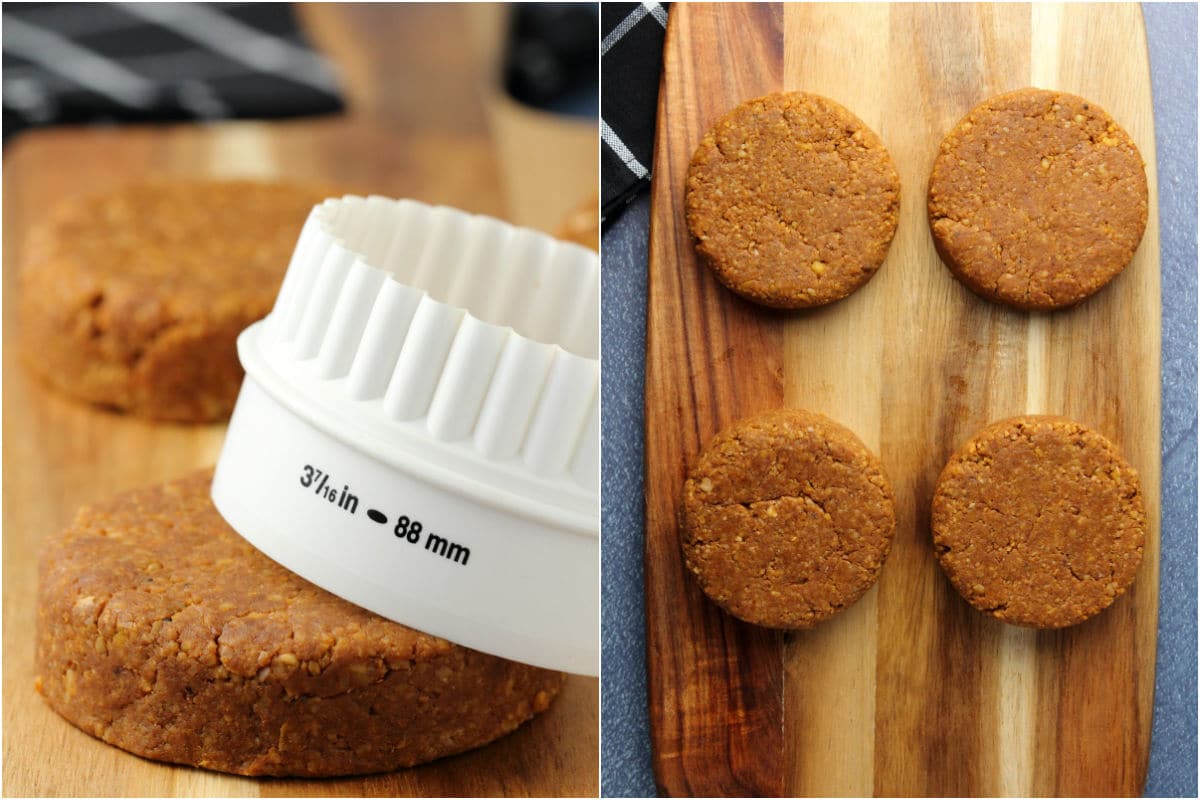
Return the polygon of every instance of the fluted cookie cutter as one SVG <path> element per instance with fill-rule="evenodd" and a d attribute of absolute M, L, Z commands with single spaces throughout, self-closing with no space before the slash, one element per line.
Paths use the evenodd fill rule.
<path fill-rule="evenodd" d="M 598 673 L 599 363 L 598 256 L 590 250 L 496 220 L 408 200 L 348 196 L 316 206 L 305 223 L 272 313 L 240 335 L 237 349 L 246 374 L 214 478 L 212 496 L 218 510 L 237 531 L 271 558 L 319 586 L 390 619 L 481 651 L 539 666 L 593 675 Z"/>

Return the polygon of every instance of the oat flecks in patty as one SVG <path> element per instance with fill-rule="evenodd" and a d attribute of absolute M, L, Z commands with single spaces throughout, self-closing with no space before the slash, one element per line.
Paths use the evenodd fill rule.
<path fill-rule="evenodd" d="M 60 391 L 83 400 L 149 418 L 187 422 L 224 420 L 231 412 L 243 374 L 236 353 L 236 337 L 246 326 L 268 314 L 305 220 L 314 205 L 341 192 L 339 187 L 232 180 L 163 179 L 66 200 L 32 233 L 23 265 L 20 293 L 20 336 L 23 361 L 33 372 Z"/>
<path fill-rule="evenodd" d="M 333 595 L 291 573 L 253 548 L 224 522 L 210 501 L 211 470 L 157 487 L 130 492 L 80 511 L 71 527 L 48 540 L 41 557 L 36 655 L 39 690 L 57 712 L 81 729 L 109 743 L 148 758 L 247 775 L 332 776 L 390 771 L 477 747 L 511 731 L 548 706 L 563 684 L 562 674 L 486 655 L 393 623 Z"/>
<path fill-rule="evenodd" d="M 683 488 L 682 545 L 688 568 L 695 574 L 704 592 L 726 611 L 743 620 L 768 627 L 790 629 L 809 628 L 856 602 L 875 582 L 889 550 L 895 525 L 893 494 L 878 460 L 851 431 L 818 413 L 784 408 L 744 419 L 719 433 L 701 456 Z"/>
<path fill-rule="evenodd" d="M 1106 608 L 1131 585 L 1141 561 L 1146 533 L 1146 519 L 1137 474 L 1107 439 L 1076 422 L 1061 417 L 1029 416 L 1003 420 L 988 426 L 962 446 L 945 467 L 937 483 L 932 508 L 933 539 L 939 562 L 954 586 L 971 605 L 1005 622 L 1037 628 L 1058 628 L 1082 622 Z"/>
<path fill-rule="evenodd" d="M 928 185 L 928 216 L 938 253 L 957 278 L 982 297 L 1023 309 L 1049 310 L 1076 304 L 1101 289 L 1131 262 L 1147 224 L 1148 188 L 1142 157 L 1130 136 L 1096 103 L 1071 94 L 1029 88 L 991 97 L 968 114 L 944 137 Z"/>
<path fill-rule="evenodd" d="M 686 220 L 699 254 L 725 286 L 750 300 L 772 307 L 795 309 L 824 305 L 845 297 L 866 283 L 882 265 L 897 226 L 900 184 L 896 170 L 880 138 L 850 111 L 833 101 L 815 94 L 797 92 L 772 94 L 742 103 L 721 117 L 702 140 L 691 161 L 687 179 Z"/>

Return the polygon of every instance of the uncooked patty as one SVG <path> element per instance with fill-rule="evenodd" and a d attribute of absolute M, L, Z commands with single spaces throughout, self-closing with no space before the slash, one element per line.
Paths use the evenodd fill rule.
<path fill-rule="evenodd" d="M 555 232 L 556 238 L 576 243 L 598 252 L 600 248 L 600 220 L 599 197 L 598 193 L 593 193 L 576 207 L 572 209 L 560 223 Z"/>
<path fill-rule="evenodd" d="M 234 344 L 240 331 L 269 312 L 305 219 L 314 204 L 339 192 L 333 187 L 234 181 L 162 180 L 67 200 L 31 235 L 22 276 L 20 314 L 22 357 L 30 369 L 60 391 L 80 399 L 154 419 L 201 422 L 225 419 L 230 414 L 243 376 Z"/>
<path fill-rule="evenodd" d="M 1079 623 L 1107 608 L 1133 581 L 1142 557 L 1147 526 L 1137 474 L 1110 441 L 1080 424 L 1062 417 L 1030 416 L 1004 420 L 986 427 L 954 454 L 939 478 L 932 505 L 932 530 L 937 556 L 950 581 L 970 604 L 1004 622 L 1039 628 L 1057 628 Z"/>
<path fill-rule="evenodd" d="M 36 657 L 39 690 L 56 711 L 77 727 L 111 744 L 149 758 L 247 775 L 330 776 L 388 771 L 474 748 L 509 732 L 548 706 L 564 681 L 561 674 L 489 656 L 395 624 L 336 597 L 275 564 L 230 529 L 209 501 L 210 469 L 162 486 L 130 492 L 80 511 L 71 527 L 48 541 L 41 557 Z"/>
<path fill-rule="evenodd" d="M 768 306 L 792 309 L 824 305 L 849 295 L 869 280 L 882 264 L 897 226 L 900 184 L 892 161 L 879 137 L 845 107 L 818 95 L 800 92 L 773 94 L 745 102 L 723 115 L 704 137 L 692 158 L 687 180 L 686 219 L 698 251 L 724 285 L 748 299 Z"/>
<path fill-rule="evenodd" d="M 879 462 L 852 432 L 818 413 L 784 408 L 741 420 L 718 434 L 701 456 L 685 483 L 682 519 L 682 544 L 687 567 L 695 574 L 704 592 L 725 610 L 744 621 L 774 628 L 809 628 L 854 603 L 874 584 L 889 550 L 895 526 L 893 495 Z"/>
<path fill-rule="evenodd" d="M 1148 187 L 1141 155 L 1129 135 L 1097 104 L 1072 94 L 1029 88 L 990 98 L 963 118 L 943 140 L 929 180 L 928 213 L 935 244 L 944 262 L 964 284 L 983 297 L 1023 309 L 1048 310 L 1076 304 L 1102 288 L 1129 264 L 1143 235 L 1148 215 Z"/>

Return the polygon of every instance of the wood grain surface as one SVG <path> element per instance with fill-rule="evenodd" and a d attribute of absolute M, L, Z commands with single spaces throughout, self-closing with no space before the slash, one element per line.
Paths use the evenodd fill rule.
<path fill-rule="evenodd" d="M 61 719 L 34 693 L 32 652 L 37 552 L 42 538 L 67 524 L 80 505 L 126 488 L 158 482 L 216 461 L 225 427 L 155 424 L 94 409 L 56 395 L 29 377 L 16 360 L 15 279 L 26 232 L 58 199 L 155 174 L 340 180 L 362 190 L 421 199 L 505 217 L 516 206 L 519 222 L 552 230 L 569 208 L 595 191 L 596 132 L 593 125 L 540 119 L 539 141 L 554 143 L 565 170 L 546 193 L 570 193 L 569 202 L 539 206 L 520 202 L 520 190 L 502 176 L 521 172 L 521 161 L 546 154 L 546 144 L 535 154 L 493 135 L 494 60 L 503 23 L 497 7 L 385 7 L 306 7 L 303 14 L 317 42 L 342 64 L 350 110 L 345 115 L 271 123 L 250 122 L 68 129 L 22 134 L 5 149 L 3 182 L 3 712 L 3 793 L 8 796 L 583 796 L 598 793 L 598 681 L 573 676 L 548 713 L 486 748 L 409 770 L 372 777 L 315 781 L 247 779 L 150 762 L 99 742 Z"/>
<path fill-rule="evenodd" d="M 1153 115 L 1144 27 L 1137 5 L 676 4 L 671 11 L 664 56 L 652 193 L 646 385 L 646 594 L 650 701 L 655 773 L 660 792 L 671 795 L 1138 795 L 1143 789 L 1148 759 L 1153 693 L 1159 554 L 1160 288 Z M 960 117 L 990 95 L 1030 85 L 1072 91 L 1098 102 L 1130 132 L 1145 159 L 1152 196 L 1148 228 L 1132 265 L 1106 289 L 1074 309 L 1048 314 L 1019 313 L 982 300 L 957 283 L 935 255 L 925 213 L 926 181 L 940 140 Z M 676 521 L 682 482 L 702 446 L 722 427 L 743 416 L 779 405 L 818 409 L 847 425 L 880 454 L 897 496 L 897 536 L 878 585 L 849 611 L 809 632 L 775 633 L 737 622 L 706 600 L 681 563 Z M 854 296 L 820 310 L 785 314 L 754 307 L 724 290 L 695 257 L 683 216 L 684 179 L 692 152 L 716 117 L 740 101 L 776 90 L 808 90 L 836 98 L 882 135 L 903 181 L 899 229 L 882 270 Z M 989 421 L 1024 412 L 1067 414 L 1116 441 L 1141 475 L 1151 527 L 1135 586 L 1102 615 L 1068 630 L 1040 632 L 1007 626 L 969 608 L 944 577 L 933 556 L 928 509 L 938 472 L 958 445 Z"/>

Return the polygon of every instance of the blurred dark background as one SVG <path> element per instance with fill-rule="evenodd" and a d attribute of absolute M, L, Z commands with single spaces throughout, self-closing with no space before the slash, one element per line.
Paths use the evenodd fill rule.
<path fill-rule="evenodd" d="M 550 3 L 546 4 L 521 4 L 514 7 L 505 58 L 504 75 L 505 88 L 514 99 L 537 108 L 583 116 L 596 116 L 598 107 L 599 42 L 598 35 L 598 5 L 589 3 Z"/>

